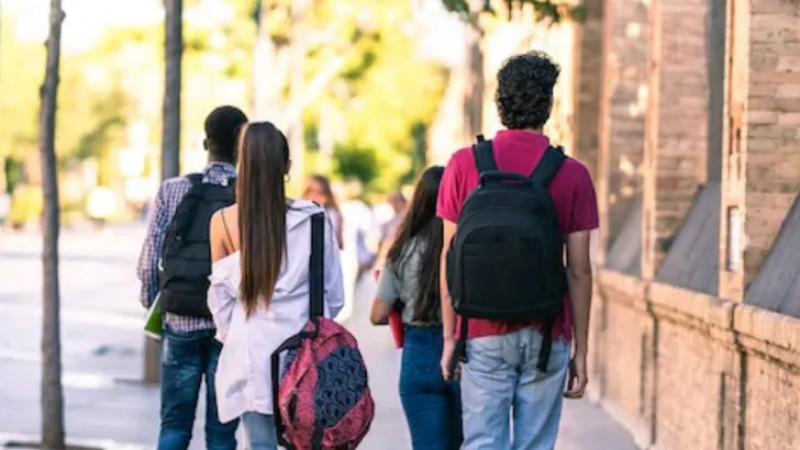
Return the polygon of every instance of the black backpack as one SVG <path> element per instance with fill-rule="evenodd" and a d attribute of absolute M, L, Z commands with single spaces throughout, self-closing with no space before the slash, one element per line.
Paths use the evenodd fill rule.
<path fill-rule="evenodd" d="M 211 272 L 209 233 L 210 219 L 216 211 L 234 203 L 235 197 L 233 178 L 222 184 L 203 183 L 203 174 L 193 174 L 188 176 L 192 186 L 178 206 L 174 217 L 167 230 L 162 249 L 162 256 L 159 264 L 160 306 L 162 311 L 184 316 L 211 318 L 207 304 L 208 278 Z"/>
<path fill-rule="evenodd" d="M 492 143 L 479 136 L 473 151 L 480 178 L 479 184 L 468 197 L 459 216 L 458 227 L 447 256 L 447 277 L 454 308 L 462 318 L 488 319 L 509 321 L 536 320 L 545 324 L 543 345 L 539 356 L 538 367 L 541 372 L 546 372 L 552 343 L 552 323 L 563 312 L 563 298 L 568 289 L 564 261 L 564 238 L 560 229 L 557 210 L 546 188 L 566 158 L 562 150 L 551 147 L 546 150 L 540 162 L 529 177 L 512 172 L 498 171 L 493 154 Z M 462 361 L 466 361 L 466 341 L 468 320 L 462 320 L 461 333 L 455 356 Z"/>

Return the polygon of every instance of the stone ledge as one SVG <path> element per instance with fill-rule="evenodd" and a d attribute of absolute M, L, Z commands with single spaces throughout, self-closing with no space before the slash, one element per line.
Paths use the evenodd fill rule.
<path fill-rule="evenodd" d="M 726 336 L 732 330 L 733 316 L 735 304 L 720 299 L 709 295 L 668 284 L 659 282 L 653 282 L 650 287 L 650 296 L 647 301 L 653 306 L 656 315 L 660 318 L 667 318 L 679 323 L 686 322 L 700 328 L 713 328 L 712 333 L 717 334 L 722 331 Z"/>
<path fill-rule="evenodd" d="M 736 345 L 743 350 L 761 355 L 778 363 L 795 372 L 800 372 L 800 319 L 765 310 L 755 306 L 728 301 L 702 293 L 660 282 L 652 282 L 599 266 L 597 270 L 596 286 L 599 295 L 609 302 L 641 311 L 651 311 L 658 320 L 667 320 L 682 326 L 701 331 L 715 340 L 731 345 Z"/>
<path fill-rule="evenodd" d="M 738 304 L 735 309 L 733 319 L 733 328 L 739 335 L 740 342 L 745 349 L 751 350 L 790 365 L 796 370 L 800 370 L 800 320 L 798 319 L 745 304 Z"/>
<path fill-rule="evenodd" d="M 595 282 L 599 295 L 614 303 L 619 303 L 639 309 L 645 310 L 649 283 L 638 277 L 625 274 L 608 268 L 600 267 L 596 269 L 596 278 Z M 612 292 L 621 294 L 623 296 L 607 295 Z"/>

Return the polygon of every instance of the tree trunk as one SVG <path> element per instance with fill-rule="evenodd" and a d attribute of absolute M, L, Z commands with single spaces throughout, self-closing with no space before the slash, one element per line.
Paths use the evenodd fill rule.
<path fill-rule="evenodd" d="M 268 13 L 268 6 L 263 1 L 258 0 L 255 14 L 256 30 L 256 39 L 254 47 L 253 62 L 252 87 L 252 107 L 250 116 L 251 120 L 258 121 L 268 120 L 269 116 L 268 108 L 269 102 L 269 90 L 267 89 L 265 81 L 269 79 L 270 66 L 271 56 L 274 52 L 274 47 L 269 34 L 269 30 L 266 24 Z"/>
<path fill-rule="evenodd" d="M 59 201 L 56 169 L 55 132 L 56 105 L 59 74 L 61 29 L 64 16 L 60 0 L 51 0 L 49 36 L 46 45 L 46 70 L 44 83 L 41 90 L 41 100 L 39 142 L 41 158 L 42 184 L 44 199 L 43 244 L 43 309 L 41 403 L 42 411 L 42 447 L 52 449 L 65 449 L 63 399 L 61 377 L 58 256 L 59 220 Z"/>
<path fill-rule="evenodd" d="M 484 97 L 484 67 L 483 54 L 481 46 L 482 32 L 477 24 L 467 26 L 467 42 L 466 65 L 467 66 L 465 87 L 464 110 L 464 123 L 465 127 L 464 131 L 467 142 L 472 142 L 477 134 L 482 133 L 482 120 Z"/>
<path fill-rule="evenodd" d="M 182 0 L 164 0 L 165 12 L 165 87 L 162 114 L 162 126 L 161 179 L 165 180 L 180 175 L 180 136 L 181 114 L 181 82 L 183 43 L 182 30 Z M 144 353 L 144 382 L 156 385 L 160 380 L 160 346 L 149 338 L 145 338 Z"/>
<path fill-rule="evenodd" d="M 293 0 L 291 11 L 292 23 L 290 51 L 290 65 L 291 69 L 289 96 L 289 109 L 302 97 L 305 91 L 305 62 L 307 54 L 307 40 L 308 28 L 306 24 L 306 16 L 311 5 L 309 0 Z M 292 163 L 290 177 L 294 183 L 301 183 L 305 170 L 305 148 L 303 118 L 303 106 L 299 105 L 298 115 L 294 117 L 290 117 L 290 121 L 287 125 L 287 138 L 292 154 Z"/>
<path fill-rule="evenodd" d="M 252 121 L 270 121 L 280 127 L 279 120 L 285 112 L 283 107 L 285 103 L 283 92 L 289 74 L 290 58 L 286 43 L 279 44 L 273 41 L 267 23 L 271 10 L 269 1 L 259 1 L 256 13 L 256 23 L 257 31 L 253 59 L 253 84 L 252 88 L 253 96 L 253 107 L 250 117 Z"/>
<path fill-rule="evenodd" d="M 162 153 L 162 180 L 177 176 L 179 172 L 180 134 L 181 114 L 181 72 L 183 45 L 182 32 L 182 0 L 165 0 L 165 91 L 163 104 Z"/>

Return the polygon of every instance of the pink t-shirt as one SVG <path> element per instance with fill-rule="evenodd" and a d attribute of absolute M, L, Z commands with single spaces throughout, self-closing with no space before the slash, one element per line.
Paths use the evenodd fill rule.
<path fill-rule="evenodd" d="M 589 172 L 583 164 L 569 157 L 554 177 L 548 188 L 557 210 L 559 222 L 564 235 L 598 228 L 598 214 L 595 190 Z M 478 173 L 471 147 L 460 149 L 452 156 L 445 170 L 441 183 L 437 206 L 437 214 L 444 220 L 457 223 L 462 208 L 467 197 L 478 184 Z M 531 174 L 549 145 L 549 140 L 545 135 L 519 130 L 505 130 L 499 132 L 493 140 L 494 157 L 499 170 L 516 172 L 527 176 Z M 532 322 L 513 322 L 471 319 L 469 323 L 469 338 L 507 334 L 529 326 Z M 564 299 L 563 314 L 556 319 L 553 330 L 553 337 L 571 340 L 573 316 L 570 298 L 568 293 Z"/>

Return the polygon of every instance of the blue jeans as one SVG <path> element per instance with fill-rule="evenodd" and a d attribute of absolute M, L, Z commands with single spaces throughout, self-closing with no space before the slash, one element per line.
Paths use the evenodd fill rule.
<path fill-rule="evenodd" d="M 461 390 L 465 436 L 464 450 L 553 450 L 556 441 L 570 356 L 570 344 L 563 340 L 554 340 L 547 373 L 540 373 L 536 367 L 543 337 L 535 328 L 530 327 L 510 334 L 469 339 L 467 343 L 467 363 L 462 366 Z M 513 432 L 509 429 L 513 421 Z"/>
<path fill-rule="evenodd" d="M 400 397 L 410 430 L 414 450 L 455 450 L 459 448 L 462 441 L 460 396 L 458 384 L 445 381 L 442 376 L 440 366 L 443 344 L 441 328 L 406 327 L 404 341 L 400 379 Z"/>
<path fill-rule="evenodd" d="M 255 412 L 245 412 L 241 418 L 242 425 L 244 433 L 245 444 L 244 448 L 247 450 L 277 450 L 277 446 L 276 429 L 273 416 L 260 414 Z"/>
<path fill-rule="evenodd" d="M 163 334 L 161 371 L 161 425 L 158 446 L 158 450 L 184 450 L 188 448 L 192 436 L 192 432 L 201 384 L 204 376 L 206 383 L 206 448 L 210 450 L 235 450 L 236 446 L 235 434 L 239 421 L 233 421 L 226 424 L 220 423 L 217 412 L 217 405 L 214 386 L 216 368 L 222 346 L 214 337 L 214 330 L 202 330 L 190 332 L 177 332 L 166 326 Z"/>

